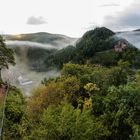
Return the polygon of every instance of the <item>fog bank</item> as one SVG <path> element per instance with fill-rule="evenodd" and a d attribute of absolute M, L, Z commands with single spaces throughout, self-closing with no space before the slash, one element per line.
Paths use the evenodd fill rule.
<path fill-rule="evenodd" d="M 59 76 L 60 74 L 60 72 L 55 69 L 50 71 L 44 72 L 37 72 L 30 70 L 29 69 L 26 64 L 23 63 L 18 61 L 17 59 L 16 61 L 16 65 L 14 66 L 10 66 L 9 69 L 2 70 L 2 77 L 4 81 L 9 81 L 11 84 L 16 86 L 21 89 L 21 90 L 25 96 L 29 96 L 34 88 L 38 86 L 39 86 L 40 83 L 41 85 L 41 81 L 45 78 L 51 78 L 55 77 L 54 78 Z M 31 83 L 33 84 L 22 85 L 21 86 L 18 80 L 18 79 L 20 76 L 33 82 Z"/>
<path fill-rule="evenodd" d="M 21 41 L 13 40 L 15 41 L 10 40 L 6 40 L 5 44 L 6 42 L 6 45 L 11 46 L 15 46 L 13 47 L 18 46 L 24 46 L 33 47 L 47 49 L 61 49 L 61 47 L 59 46 L 48 44 L 39 43 L 35 42 L 27 41 Z"/>
<path fill-rule="evenodd" d="M 6 45 L 11 46 L 24 46 L 40 48 L 47 49 L 62 49 L 68 46 L 69 45 L 75 45 L 75 44 L 77 40 L 78 39 L 75 39 L 71 40 L 57 40 L 53 42 L 44 43 L 40 43 L 31 41 L 26 41 L 12 40 L 7 40 L 5 41 Z"/>
<path fill-rule="evenodd" d="M 127 32 L 117 33 L 116 36 L 119 37 L 123 38 L 130 42 L 132 44 L 139 49 L 140 49 L 140 31 L 130 31 L 132 32 Z"/>

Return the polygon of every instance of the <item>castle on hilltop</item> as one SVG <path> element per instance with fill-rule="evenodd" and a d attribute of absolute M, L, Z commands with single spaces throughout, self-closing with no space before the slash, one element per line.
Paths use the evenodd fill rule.
<path fill-rule="evenodd" d="M 114 46 L 114 50 L 117 52 L 121 52 L 128 47 L 128 42 L 126 41 L 119 41 L 117 45 Z"/>

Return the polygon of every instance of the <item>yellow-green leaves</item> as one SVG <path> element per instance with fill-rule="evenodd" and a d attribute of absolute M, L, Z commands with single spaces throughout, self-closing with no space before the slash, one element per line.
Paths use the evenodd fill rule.
<path fill-rule="evenodd" d="M 92 83 L 87 83 L 84 87 L 84 89 L 90 92 L 93 91 L 99 91 L 100 90 L 97 86 L 96 84 Z"/>

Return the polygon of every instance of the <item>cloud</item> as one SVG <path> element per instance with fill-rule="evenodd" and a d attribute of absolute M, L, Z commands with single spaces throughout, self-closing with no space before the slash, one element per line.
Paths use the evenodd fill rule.
<path fill-rule="evenodd" d="M 103 26 L 109 27 L 110 29 L 117 30 L 122 30 L 133 29 L 140 28 L 140 2 L 135 3 L 131 4 L 131 6 L 127 7 L 124 11 L 116 13 L 116 15 L 109 15 L 104 18 L 104 21 Z"/>
<path fill-rule="evenodd" d="M 119 6 L 121 5 L 114 3 L 110 3 L 112 4 L 104 4 L 98 6 L 100 7 L 114 7 Z"/>
<path fill-rule="evenodd" d="M 27 24 L 31 25 L 35 25 L 46 24 L 47 23 L 44 17 L 40 16 L 38 17 L 32 16 L 28 18 L 27 23 Z"/>

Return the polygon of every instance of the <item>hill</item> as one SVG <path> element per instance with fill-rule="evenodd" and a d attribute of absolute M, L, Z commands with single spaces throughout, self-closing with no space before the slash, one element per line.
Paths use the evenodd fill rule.
<path fill-rule="evenodd" d="M 100 27 L 102 28 L 97 28 L 93 30 L 86 32 L 81 39 L 80 38 L 76 45 L 77 46 L 69 46 L 66 48 L 64 48 L 55 52 L 50 58 L 45 60 L 47 66 L 48 63 L 50 65 L 49 61 L 50 62 L 51 60 L 51 64 L 58 66 L 61 68 L 62 68 L 63 64 L 69 62 L 71 62 L 81 64 L 91 63 L 94 64 L 99 64 L 105 66 L 112 66 L 117 65 L 117 64 L 120 60 L 127 61 L 133 65 L 133 66 L 138 67 L 140 66 L 139 61 L 140 51 L 125 39 L 124 39 L 121 37 L 120 37 L 112 31 L 104 27 Z"/>
<path fill-rule="evenodd" d="M 42 32 L 37 32 L 39 33 L 22 34 L 14 35 L 4 35 L 5 40 L 11 41 L 11 45 L 13 43 L 14 45 L 14 41 L 21 41 L 21 44 L 23 40 L 25 45 L 25 41 L 29 41 L 27 42 L 29 45 L 29 42 L 33 43 L 31 42 L 38 43 L 48 45 L 53 45 L 51 46 L 59 49 L 60 48 L 67 47 L 65 46 L 72 44 L 70 45 L 74 45 L 77 40 L 77 38 L 73 38 L 63 35 L 58 34 L 54 34 Z M 15 43 L 16 45 L 16 42 Z"/>

